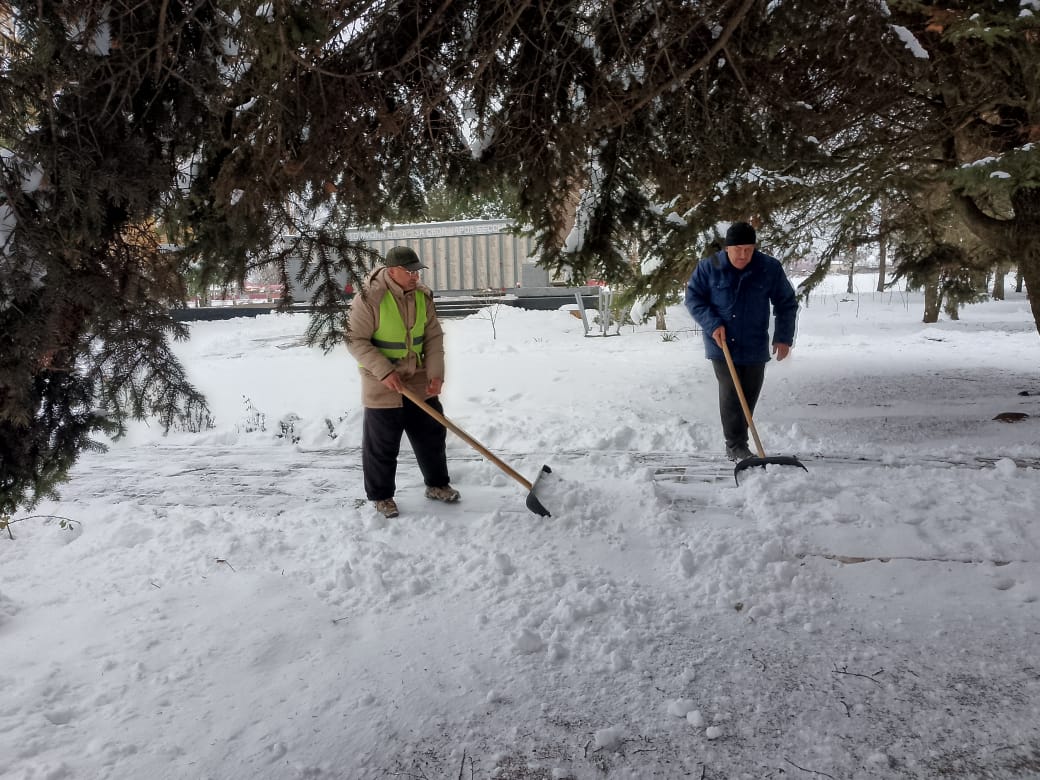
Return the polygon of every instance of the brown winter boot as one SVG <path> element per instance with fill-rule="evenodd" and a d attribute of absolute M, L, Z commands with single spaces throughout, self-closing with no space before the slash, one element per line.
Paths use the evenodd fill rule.
<path fill-rule="evenodd" d="M 397 517 L 399 514 L 397 506 L 393 498 L 389 499 L 374 501 L 376 511 L 383 515 L 384 517 L 389 518 Z"/>
<path fill-rule="evenodd" d="M 425 496 L 429 499 L 451 503 L 456 502 L 460 500 L 460 493 L 449 485 L 439 487 L 427 487 L 425 491 Z"/>

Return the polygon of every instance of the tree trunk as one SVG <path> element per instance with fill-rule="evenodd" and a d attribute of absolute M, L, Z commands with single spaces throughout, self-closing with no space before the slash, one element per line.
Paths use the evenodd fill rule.
<path fill-rule="evenodd" d="M 1023 290 L 1023 275 L 1021 265 L 1020 263 L 1016 270 L 1016 277 L 1015 292 L 1020 294 Z"/>
<path fill-rule="evenodd" d="M 1008 270 L 1001 264 L 997 264 L 994 269 L 994 278 L 992 292 L 992 298 L 996 300 L 1005 300 L 1005 277 Z"/>
<path fill-rule="evenodd" d="M 1036 327 L 1040 332 L 1040 244 L 1037 240 L 1037 236 L 1040 232 L 1040 187 L 1022 187 L 1013 192 L 1011 198 L 1015 214 L 1015 244 L 1016 254 Z"/>
<path fill-rule="evenodd" d="M 1013 220 L 997 220 L 985 214 L 971 199 L 961 195 L 954 195 L 952 202 L 968 228 L 984 241 L 988 242 L 1011 257 L 1017 257 L 1036 328 L 1040 333 L 1040 247 L 1035 239 L 1040 232 L 1040 187 L 1022 187 L 1012 192 L 1011 201 L 1015 216 Z"/>
<path fill-rule="evenodd" d="M 1035 322 L 1040 330 L 1040 246 L 1027 253 L 1022 254 L 1020 262 L 1020 269 L 1025 288 Z"/>
<path fill-rule="evenodd" d="M 937 275 L 927 282 L 924 288 L 924 310 L 923 323 L 935 323 L 938 321 L 942 303 L 942 294 L 940 286 L 939 276 Z"/>
<path fill-rule="evenodd" d="M 879 250 L 878 254 L 879 260 L 878 279 L 876 288 L 877 292 L 883 292 L 885 288 L 885 282 L 887 271 L 887 234 L 885 200 L 883 196 L 880 201 L 879 240 Z"/>
<path fill-rule="evenodd" d="M 854 283 L 855 261 L 855 257 L 851 257 L 849 263 L 849 270 L 847 284 L 847 293 L 851 295 L 854 293 Z"/>
<path fill-rule="evenodd" d="M 662 331 L 667 330 L 665 314 L 663 308 L 655 313 L 656 323 L 656 330 Z"/>
<path fill-rule="evenodd" d="M 878 277 L 876 289 L 879 293 L 885 291 L 885 283 L 887 272 L 887 242 L 886 237 L 882 234 L 879 244 L 879 260 Z"/>

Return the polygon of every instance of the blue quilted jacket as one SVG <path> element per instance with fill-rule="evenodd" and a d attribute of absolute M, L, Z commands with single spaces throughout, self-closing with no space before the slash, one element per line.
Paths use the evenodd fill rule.
<path fill-rule="evenodd" d="M 685 306 L 702 329 L 707 359 L 724 360 L 722 351 L 710 336 L 720 326 L 725 326 L 728 344 L 734 363 L 740 365 L 769 362 L 770 358 L 770 344 L 775 342 L 793 345 L 798 304 L 795 292 L 778 260 L 757 250 L 743 272 L 733 268 L 724 250 L 700 261 L 686 286 Z M 770 340 L 770 304 L 775 318 L 774 334 Z"/>

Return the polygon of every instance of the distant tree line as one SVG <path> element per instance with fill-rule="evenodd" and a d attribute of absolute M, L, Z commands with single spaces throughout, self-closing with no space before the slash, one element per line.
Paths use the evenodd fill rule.
<path fill-rule="evenodd" d="M 0 517 L 49 493 L 98 433 L 118 434 L 129 417 L 156 416 L 165 427 L 205 419 L 205 404 L 169 347 L 186 333 L 167 312 L 184 298 L 189 280 L 202 285 L 240 283 L 254 269 L 273 266 L 289 290 L 288 260 L 297 257 L 315 309 L 308 337 L 328 348 L 343 336 L 340 278 L 360 279 L 376 258 L 346 236 L 350 228 L 502 209 L 535 235 L 542 263 L 559 275 L 624 281 L 640 296 L 664 299 L 717 237 L 719 223 L 753 219 L 776 254 L 818 258 L 808 289 L 849 249 L 877 242 L 890 252 L 897 271 L 949 301 L 979 295 L 978 274 L 1018 267 L 1040 325 L 1040 11 L 1034 2 L 957 2 L 766 0 L 563 2 L 556 0 L 275 0 L 271 2 L 82 0 L 0 1 Z"/>

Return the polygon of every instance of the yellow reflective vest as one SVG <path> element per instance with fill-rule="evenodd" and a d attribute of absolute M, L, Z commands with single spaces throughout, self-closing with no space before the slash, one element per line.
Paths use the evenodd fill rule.
<path fill-rule="evenodd" d="M 406 328 L 400 311 L 392 294 L 388 289 L 380 303 L 378 327 L 372 335 L 371 341 L 385 357 L 394 362 L 407 356 L 409 351 L 415 352 L 418 365 L 422 366 L 423 347 L 426 318 L 426 304 L 425 295 L 422 291 L 416 290 L 416 319 L 410 333 Z"/>

